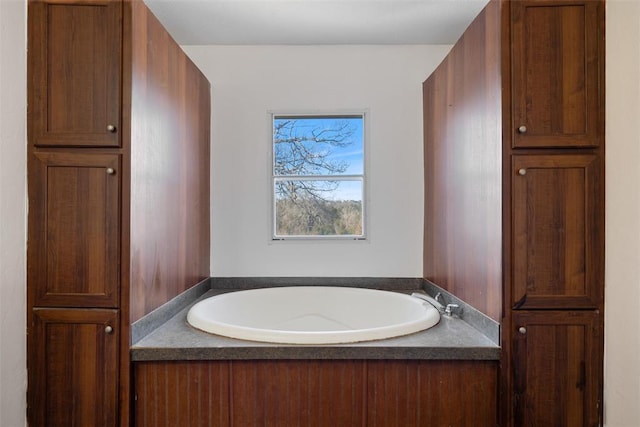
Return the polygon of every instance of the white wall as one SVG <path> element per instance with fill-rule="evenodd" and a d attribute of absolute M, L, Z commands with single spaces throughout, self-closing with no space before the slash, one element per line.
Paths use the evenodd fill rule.
<path fill-rule="evenodd" d="M 640 3 L 635 0 L 609 0 L 607 10 L 606 139 L 606 242 L 605 313 L 605 424 L 610 427 L 640 427 L 640 134 L 638 130 L 640 123 Z"/>
<path fill-rule="evenodd" d="M 212 276 L 349 276 L 420 277 L 422 269 L 422 212 L 423 208 L 422 109 L 421 83 L 448 52 L 449 46 L 189 46 L 185 49 L 213 84 L 212 140 Z M 368 112 L 368 206 L 369 241 L 365 242 L 270 242 L 270 154 L 271 133 L 268 112 L 274 110 L 281 112 L 341 111 L 365 108 Z"/>
<path fill-rule="evenodd" d="M 21 426 L 25 424 L 26 362 L 25 334 L 26 322 L 25 252 L 26 216 L 26 76 L 25 22 L 26 13 L 24 0 L 0 0 L 0 279 L 0 426 L 7 427 Z"/>

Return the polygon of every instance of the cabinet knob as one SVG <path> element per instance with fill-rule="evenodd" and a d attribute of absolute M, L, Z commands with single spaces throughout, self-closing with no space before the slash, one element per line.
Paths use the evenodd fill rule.
<path fill-rule="evenodd" d="M 520 327 L 518 330 L 520 334 L 521 334 L 525 335 L 527 331 L 525 327 Z"/>
<path fill-rule="evenodd" d="M 527 132 L 527 127 L 523 125 L 518 128 L 518 132 L 521 134 L 523 134 Z"/>
<path fill-rule="evenodd" d="M 115 133 L 116 131 L 116 127 L 114 125 L 110 124 L 108 125 L 107 126 L 107 131 L 111 133 Z"/>
<path fill-rule="evenodd" d="M 115 173 L 115 169 L 113 168 L 107 168 L 106 171 L 107 174 L 110 175 L 114 175 Z"/>
<path fill-rule="evenodd" d="M 525 168 L 522 168 L 518 170 L 518 174 L 522 176 L 526 175 L 527 171 Z"/>
<path fill-rule="evenodd" d="M 112 326 L 108 325 L 105 328 L 105 333 L 110 334 L 114 331 L 113 330 Z"/>

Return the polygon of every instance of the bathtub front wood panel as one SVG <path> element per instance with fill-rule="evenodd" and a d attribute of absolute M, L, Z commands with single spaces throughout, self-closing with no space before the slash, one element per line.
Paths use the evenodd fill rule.
<path fill-rule="evenodd" d="M 323 361 L 241 361 L 232 363 L 232 374 L 230 395 L 231 399 L 230 405 L 232 409 L 231 426 L 238 427 L 269 426 L 364 426 L 365 382 L 365 364 L 360 361 L 334 361 L 330 363 Z"/>
<path fill-rule="evenodd" d="M 262 361 L 176 361 L 137 362 L 134 368 L 136 394 L 135 409 L 135 426 L 173 425 L 249 427 L 253 426 L 296 427 L 310 426 L 319 427 L 431 426 L 482 427 L 495 426 L 497 417 L 497 363 L 488 361 L 413 361 L 266 360 Z"/>
<path fill-rule="evenodd" d="M 142 427 L 160 426 L 221 427 L 230 425 L 228 398 L 229 386 L 229 362 L 164 362 L 162 363 L 139 363 L 135 365 L 135 425 Z"/>
<path fill-rule="evenodd" d="M 368 366 L 368 386 L 367 427 L 407 426 L 436 426 L 477 427 L 497 425 L 497 377 L 496 362 L 461 361 L 369 361 Z"/>

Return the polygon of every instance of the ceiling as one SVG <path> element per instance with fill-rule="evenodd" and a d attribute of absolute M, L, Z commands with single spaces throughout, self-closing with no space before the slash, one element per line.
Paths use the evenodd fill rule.
<path fill-rule="evenodd" d="M 180 45 L 296 45 L 341 44 L 453 44 L 489 0 L 145 0 L 145 2 Z"/>

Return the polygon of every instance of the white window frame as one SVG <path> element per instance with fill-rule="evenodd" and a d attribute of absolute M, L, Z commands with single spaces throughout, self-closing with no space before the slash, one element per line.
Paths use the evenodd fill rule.
<path fill-rule="evenodd" d="M 271 212 L 270 228 L 271 240 L 275 242 L 312 240 L 313 241 L 364 241 L 368 239 L 367 201 L 368 197 L 367 182 L 367 158 L 368 120 L 369 112 L 362 110 L 351 110 L 347 111 L 317 112 L 279 112 L 273 111 L 269 112 L 270 137 L 270 161 L 269 165 L 271 178 L 269 182 L 270 188 Z M 275 120 L 281 118 L 352 118 L 357 117 L 362 118 L 362 159 L 363 165 L 362 174 L 348 175 L 276 175 L 274 170 L 275 156 L 273 133 Z M 291 180 L 348 181 L 358 181 L 362 182 L 361 220 L 362 234 L 356 235 L 277 235 L 276 198 L 275 184 L 278 180 L 283 181 Z"/>

